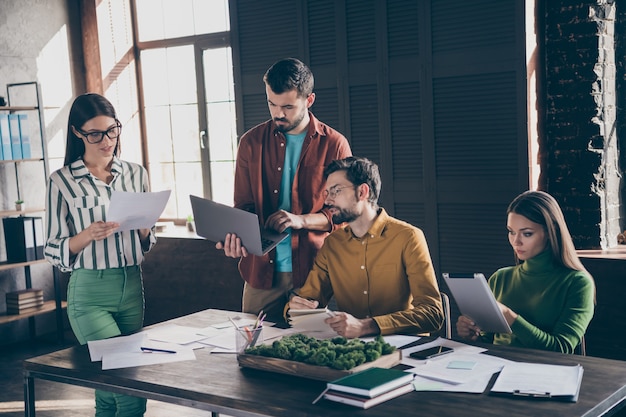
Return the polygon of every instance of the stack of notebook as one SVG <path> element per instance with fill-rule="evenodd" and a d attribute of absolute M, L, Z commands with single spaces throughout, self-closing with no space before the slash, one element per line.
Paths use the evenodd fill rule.
<path fill-rule="evenodd" d="M 327 383 L 327 387 L 322 395 L 325 399 L 342 403 L 366 409 L 414 390 L 413 383 L 414 375 L 400 370 L 373 367 L 341 378 Z"/>
<path fill-rule="evenodd" d="M 26 289 L 24 290 L 6 293 L 7 314 L 20 314 L 36 310 L 42 307 L 44 303 L 43 290 L 39 289 Z"/>

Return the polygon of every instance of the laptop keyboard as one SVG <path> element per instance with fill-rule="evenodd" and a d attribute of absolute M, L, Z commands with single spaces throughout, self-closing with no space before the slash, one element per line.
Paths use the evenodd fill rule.
<path fill-rule="evenodd" d="M 272 240 L 264 238 L 262 238 L 261 241 L 262 249 L 264 250 L 270 246 L 274 243 Z"/>

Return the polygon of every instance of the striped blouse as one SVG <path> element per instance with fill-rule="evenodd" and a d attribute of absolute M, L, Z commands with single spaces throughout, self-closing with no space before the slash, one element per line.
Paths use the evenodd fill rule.
<path fill-rule="evenodd" d="M 129 192 L 145 192 L 149 190 L 147 173 L 144 167 L 137 164 L 114 158 L 111 169 L 113 179 L 109 185 L 92 175 L 81 159 L 52 173 L 49 178 L 46 202 L 47 240 L 45 248 L 45 259 L 65 272 L 81 268 L 95 270 L 140 265 L 146 252 L 157 242 L 153 228 L 149 237 L 149 246 L 145 252 L 142 248 L 138 230 L 118 232 L 103 240 L 92 242 L 76 255 L 70 255 L 69 240 L 96 221 L 106 221 L 106 213 L 113 190 Z"/>

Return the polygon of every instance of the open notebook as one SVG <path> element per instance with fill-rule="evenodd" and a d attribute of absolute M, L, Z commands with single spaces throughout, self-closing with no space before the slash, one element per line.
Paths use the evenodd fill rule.
<path fill-rule="evenodd" d="M 280 233 L 267 229 L 261 229 L 257 215 L 246 211 L 225 205 L 206 199 L 192 195 L 190 195 L 192 210 L 197 234 L 202 237 L 215 242 L 223 241 L 227 233 L 235 233 L 241 240 L 243 245 L 249 253 L 261 256 L 267 253 L 288 236 L 286 232 Z"/>

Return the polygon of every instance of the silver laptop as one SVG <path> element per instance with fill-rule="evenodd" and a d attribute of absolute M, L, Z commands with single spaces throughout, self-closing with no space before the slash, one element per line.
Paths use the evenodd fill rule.
<path fill-rule="evenodd" d="M 487 281 L 482 273 L 443 273 L 442 275 L 458 306 L 461 314 L 470 317 L 484 332 L 505 333 L 511 333 L 511 329 L 497 304 L 496 300 L 488 285 Z"/>
<path fill-rule="evenodd" d="M 215 242 L 223 241 L 227 233 L 235 233 L 241 240 L 243 245 L 249 253 L 260 256 L 266 254 L 287 237 L 288 233 L 279 233 L 275 231 L 261 228 L 257 214 L 235 208 L 190 194 L 190 199 L 195 223 L 196 233 L 200 236 Z"/>

